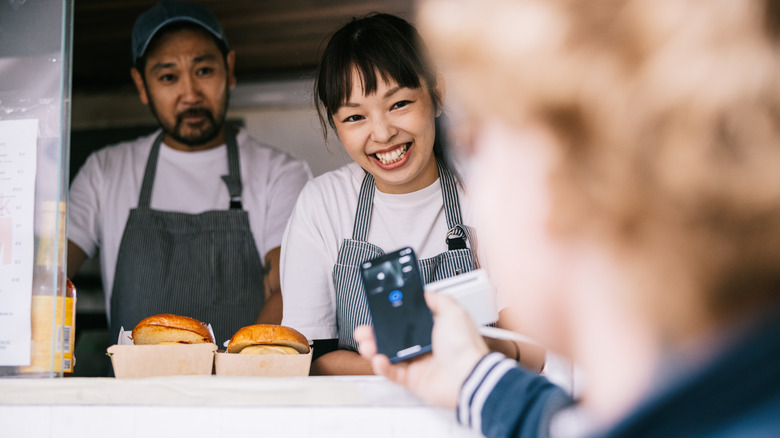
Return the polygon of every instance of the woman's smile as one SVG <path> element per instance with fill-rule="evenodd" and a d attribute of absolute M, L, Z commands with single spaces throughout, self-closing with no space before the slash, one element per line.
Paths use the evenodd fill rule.
<path fill-rule="evenodd" d="M 388 170 L 396 168 L 401 166 L 407 162 L 410 155 L 409 150 L 412 146 L 412 142 L 408 142 L 391 148 L 387 150 L 381 151 L 370 155 L 381 168 Z"/>

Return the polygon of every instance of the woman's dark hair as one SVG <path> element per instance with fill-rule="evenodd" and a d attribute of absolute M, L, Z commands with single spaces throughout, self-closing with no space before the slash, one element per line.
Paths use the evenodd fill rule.
<path fill-rule="evenodd" d="M 333 115 L 348 99 L 352 91 L 352 73 L 354 68 L 358 72 L 366 95 L 376 92 L 379 78 L 385 81 L 395 81 L 400 87 L 417 88 L 426 85 L 436 109 L 440 109 L 442 104 L 440 98 L 436 93 L 436 72 L 428 61 L 427 51 L 416 29 L 404 19 L 392 15 L 378 13 L 359 18 L 354 18 L 332 35 L 322 55 L 315 78 L 314 91 L 317 98 L 317 110 L 323 131 L 323 135 L 327 140 L 327 126 L 335 127 Z M 438 128 L 433 150 L 437 157 L 442 157 Z"/>

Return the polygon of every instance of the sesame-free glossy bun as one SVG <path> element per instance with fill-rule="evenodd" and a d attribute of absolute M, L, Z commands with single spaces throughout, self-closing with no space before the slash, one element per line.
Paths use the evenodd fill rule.
<path fill-rule="evenodd" d="M 248 346 L 259 345 L 274 345 L 291 347 L 301 354 L 307 354 L 309 351 L 309 344 L 307 338 L 295 329 L 285 326 L 265 324 L 257 324 L 240 328 L 234 335 L 229 342 L 227 350 L 228 353 L 238 353 Z"/>
<path fill-rule="evenodd" d="M 202 322 L 192 318 L 184 316 L 169 314 L 158 314 L 144 319 L 137 324 L 132 333 L 132 338 L 135 345 L 144 345 L 170 343 L 192 344 L 197 343 L 216 343 L 206 325 Z"/>

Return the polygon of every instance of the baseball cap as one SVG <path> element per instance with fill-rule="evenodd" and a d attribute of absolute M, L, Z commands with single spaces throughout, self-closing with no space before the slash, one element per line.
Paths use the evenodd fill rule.
<path fill-rule="evenodd" d="M 151 40 L 160 29 L 170 24 L 178 22 L 191 22 L 200 26 L 215 36 L 227 48 L 228 43 L 222 27 L 214 15 L 205 7 L 195 3 L 167 1 L 161 1 L 151 8 L 139 15 L 135 22 L 132 33 L 132 55 L 134 64 L 145 53 Z"/>

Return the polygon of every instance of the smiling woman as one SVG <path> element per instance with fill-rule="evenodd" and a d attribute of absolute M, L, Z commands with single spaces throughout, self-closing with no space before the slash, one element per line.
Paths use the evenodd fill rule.
<path fill-rule="evenodd" d="M 385 14 L 373 18 L 351 23 L 333 35 L 320 63 L 315 89 L 321 105 L 317 107 L 324 126 L 325 118 L 336 131 L 351 158 L 373 176 L 379 190 L 386 193 L 410 193 L 432 184 L 438 176 L 436 157 L 441 158 L 441 147 L 436 135 L 435 119 L 440 116 L 445 90 L 443 78 L 428 64 L 426 51 L 413 27 L 399 18 Z"/>
<path fill-rule="evenodd" d="M 371 374 L 368 362 L 357 354 L 352 330 L 358 325 L 370 322 L 366 298 L 359 279 L 359 267 L 362 262 L 405 246 L 412 247 L 420 259 L 420 270 L 426 283 L 472 270 L 476 266 L 468 227 L 471 211 L 459 184 L 441 156 L 436 126 L 444 95 L 444 82 L 427 61 L 427 54 L 415 29 L 407 22 L 393 15 L 379 14 L 353 20 L 333 35 L 322 55 L 315 86 L 323 129 L 327 129 L 326 122 L 335 129 L 353 163 L 311 181 L 302 192 L 287 228 L 282 248 L 281 277 L 284 302 L 283 324 L 297 329 L 315 342 L 312 372 L 316 374 Z"/>

